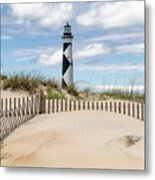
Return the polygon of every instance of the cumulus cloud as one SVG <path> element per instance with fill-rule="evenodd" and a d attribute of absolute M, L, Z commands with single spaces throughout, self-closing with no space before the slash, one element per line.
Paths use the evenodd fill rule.
<path fill-rule="evenodd" d="M 100 56 L 104 56 L 112 54 L 123 54 L 130 53 L 134 54 L 141 53 L 144 51 L 144 44 L 138 44 L 124 45 L 112 48 L 111 48 L 107 46 L 103 43 L 92 43 L 94 44 L 89 44 L 80 49 L 77 48 L 73 55 L 74 61 L 79 60 L 83 60 L 96 57 L 95 58 L 95 59 L 91 60 L 91 63 L 89 63 L 94 65 L 99 63 L 97 62 L 100 60 L 96 60 L 96 58 Z M 61 63 L 62 59 L 62 49 L 56 49 L 51 52 L 46 52 L 40 53 L 40 55 L 37 60 L 38 65 L 39 64 L 48 65 L 55 65 Z M 111 65 L 109 66 L 97 67 L 95 66 L 84 66 L 80 68 L 82 69 L 91 70 L 95 70 L 100 71 L 102 70 L 107 72 L 127 71 L 140 71 L 143 69 L 142 65 L 133 65 L 131 66 L 127 65 L 119 66 Z M 101 63 L 102 62 L 104 61 L 100 59 Z"/>
<path fill-rule="evenodd" d="M 140 24 L 144 22 L 144 2 L 142 1 L 122 1 L 120 2 L 115 2 L 100 4 L 102 3 L 94 3 L 87 11 L 80 15 L 76 18 L 77 23 L 83 26 L 95 26 L 105 28 L 113 28 L 117 27 L 130 26 Z"/>
<path fill-rule="evenodd" d="M 61 63 L 62 59 L 62 49 L 55 49 L 57 48 L 50 46 L 52 47 L 44 46 L 46 47 L 39 46 L 41 47 L 31 48 L 20 48 L 13 51 L 8 54 L 10 58 L 11 57 L 16 61 L 20 62 L 25 61 L 29 61 L 37 63 L 35 64 L 48 65 L 55 65 Z"/>
<path fill-rule="evenodd" d="M 62 49 L 60 49 L 56 51 L 51 54 L 41 54 L 38 59 L 37 62 L 38 64 L 49 65 L 55 65 L 61 63 L 62 59 Z"/>
<path fill-rule="evenodd" d="M 33 4 L 12 4 L 10 5 L 12 13 L 12 15 L 16 17 L 18 20 L 18 22 L 24 22 L 30 23 L 27 21 L 35 21 L 39 26 L 47 28 L 51 28 L 56 29 L 61 26 L 64 22 L 70 19 L 72 14 L 72 4 L 70 3 L 50 3 L 52 4 L 46 3 L 41 3 L 35 4 L 35 3 Z"/>
<path fill-rule="evenodd" d="M 102 56 L 113 54 L 128 54 L 126 53 L 136 54 L 143 53 L 144 51 L 144 43 L 134 44 L 121 45 L 113 47 L 110 47 L 106 45 L 103 43 L 91 43 L 93 44 L 89 44 L 82 48 L 78 50 L 78 48 L 76 51 L 74 57 L 76 59 L 81 59 L 93 57 L 99 56 L 104 55 Z"/>
<path fill-rule="evenodd" d="M 110 48 L 109 48 L 106 46 L 102 44 L 90 44 L 86 46 L 83 50 L 81 49 L 76 51 L 74 56 L 74 60 L 86 58 L 102 55 L 104 55 L 110 52 Z M 37 60 L 38 65 L 39 64 L 48 65 L 54 65 L 58 64 L 62 62 L 62 49 L 57 49 L 59 50 L 56 50 L 51 53 L 44 53 L 40 54 L 40 55 Z"/>
<path fill-rule="evenodd" d="M 78 50 L 75 54 L 75 58 L 80 58 L 78 59 L 82 58 L 86 58 L 100 55 L 105 55 L 111 52 L 111 49 L 107 46 L 105 44 L 95 43 L 94 44 L 90 44 L 85 47 L 84 49 Z"/>
<path fill-rule="evenodd" d="M 19 62 L 24 61 L 34 61 L 39 58 L 41 54 L 49 54 L 53 52 L 54 51 L 54 47 L 50 46 L 52 47 L 48 47 L 38 46 L 40 47 L 32 48 L 22 48 L 14 49 L 16 50 L 9 52 L 11 53 L 7 53 L 8 56 L 12 58 L 10 59 L 12 59 Z"/>

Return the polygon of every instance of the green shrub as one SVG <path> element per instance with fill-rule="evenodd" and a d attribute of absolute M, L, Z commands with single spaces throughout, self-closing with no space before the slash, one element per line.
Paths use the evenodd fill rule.
<path fill-rule="evenodd" d="M 59 88 L 59 84 L 57 80 L 53 79 L 51 80 L 46 80 L 44 84 L 46 87 L 47 85 L 47 87 L 49 91 L 53 89 L 58 89 Z"/>
<path fill-rule="evenodd" d="M 2 80 L 6 80 L 7 79 L 7 75 L 0 75 L 0 79 Z"/>
<path fill-rule="evenodd" d="M 64 94 L 62 92 L 58 91 L 49 91 L 46 97 L 48 99 L 61 99 L 65 98 Z"/>

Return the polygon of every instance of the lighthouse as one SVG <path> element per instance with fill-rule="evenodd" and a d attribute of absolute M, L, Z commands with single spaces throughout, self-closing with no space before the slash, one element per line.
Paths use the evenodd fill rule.
<path fill-rule="evenodd" d="M 64 30 L 62 38 L 63 40 L 63 48 L 62 65 L 62 76 L 61 87 L 64 88 L 73 84 L 73 67 L 72 50 L 72 42 L 73 36 L 71 31 L 71 27 L 68 22 L 67 22 L 65 26 L 64 25 Z"/>

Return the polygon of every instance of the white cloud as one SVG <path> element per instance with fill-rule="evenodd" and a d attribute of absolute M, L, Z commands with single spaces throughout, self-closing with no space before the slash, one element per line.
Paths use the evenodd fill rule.
<path fill-rule="evenodd" d="M 144 38 L 144 33 L 136 33 L 132 32 L 134 33 L 127 33 L 119 34 L 121 33 L 113 34 L 115 33 L 111 34 L 110 34 L 102 36 L 93 37 L 89 39 L 86 40 L 86 42 L 93 42 L 108 41 L 114 41 L 119 42 L 123 40 L 123 41 L 127 39 L 133 40 L 137 38 Z"/>
<path fill-rule="evenodd" d="M 6 34 L 2 34 L 1 36 L 1 40 L 10 40 L 14 38 L 12 37 L 11 36 Z"/>
<path fill-rule="evenodd" d="M 106 65 L 103 64 L 102 66 L 98 66 L 92 65 L 94 66 L 89 65 L 91 66 L 86 65 L 82 65 L 76 68 L 79 70 L 86 71 L 97 71 L 103 73 L 113 73 L 128 72 L 139 72 L 144 71 L 144 65 L 142 64 L 131 65 L 127 64 L 118 64 L 120 65 L 112 64 L 108 65 L 104 64 Z"/>
<path fill-rule="evenodd" d="M 111 28 L 127 26 L 136 25 L 142 23 L 144 23 L 144 2 L 142 1 L 123 1 L 119 2 L 110 2 L 102 4 L 103 3 L 95 3 L 85 12 L 81 15 L 79 15 L 76 19 L 77 23 L 83 26 L 95 26 L 105 28 Z"/>
<path fill-rule="evenodd" d="M 54 50 L 54 48 L 52 47 L 45 47 L 39 46 L 41 47 L 31 48 L 22 48 L 16 49 L 13 51 L 9 53 L 8 52 L 9 57 L 12 57 L 10 58 L 16 61 L 29 61 L 38 59 L 38 57 L 42 54 L 48 54 L 53 52 Z"/>
<path fill-rule="evenodd" d="M 36 61 L 37 64 L 50 65 L 55 65 L 61 63 L 62 59 L 62 49 L 58 49 L 52 46 L 47 46 L 43 47 L 39 46 L 41 47 L 31 48 L 19 48 L 8 54 L 11 57 L 16 61 L 29 61 L 31 60 Z M 143 52 L 143 44 L 138 44 L 119 46 L 117 47 L 112 49 L 104 44 L 100 43 L 92 44 L 87 45 L 81 49 L 77 49 L 73 56 L 74 61 L 75 61 L 79 59 L 88 59 L 92 57 L 103 56 L 113 53 L 117 54 L 130 53 L 139 53 Z M 81 70 L 86 70 L 101 71 L 109 73 L 113 72 L 124 71 L 139 71 L 144 70 L 144 68 L 142 64 L 138 65 L 127 65 L 129 64 L 123 65 L 113 65 L 113 64 L 109 66 L 107 65 L 99 66 L 95 66 L 95 64 L 97 64 L 99 60 L 95 61 L 95 59 L 93 59 L 90 64 L 92 65 L 86 66 L 85 65 L 77 67 Z M 3 37 L 6 38 L 10 38 L 8 37 Z"/>
<path fill-rule="evenodd" d="M 62 59 L 62 49 L 57 50 L 57 49 L 51 46 L 52 47 L 43 47 L 39 46 L 41 47 L 31 48 L 22 48 L 16 49 L 16 50 L 9 53 L 9 56 L 13 58 L 12 59 L 19 62 L 24 61 L 32 61 L 38 63 L 36 64 L 49 65 L 55 65 L 61 63 Z"/>
<path fill-rule="evenodd" d="M 60 49 L 54 52 L 55 53 L 47 54 L 41 54 L 37 61 L 38 64 L 49 65 L 55 65 L 61 63 L 62 59 L 62 49 Z"/>
<path fill-rule="evenodd" d="M 144 45 L 142 44 L 135 44 L 119 46 L 112 49 L 104 44 L 102 43 L 95 43 L 87 45 L 86 46 L 80 49 L 77 48 L 73 56 L 74 61 L 78 60 L 79 59 L 83 59 L 100 56 L 104 56 L 112 53 L 116 54 L 135 53 L 142 53 L 144 50 Z M 140 71 L 144 69 L 143 65 L 130 65 L 126 64 L 128 65 L 114 65 L 106 66 L 108 65 L 98 66 L 83 66 L 85 65 L 78 67 L 78 68 L 86 70 L 107 71 L 108 73 L 121 71 Z M 48 52 L 49 51 L 41 53 L 40 51 L 40 55 L 38 58 L 37 62 L 38 64 L 49 65 L 53 65 L 61 63 L 62 59 L 62 49 L 56 50 L 55 48 L 55 50 Z M 90 63 L 94 65 L 99 62 L 97 60 L 95 64 L 95 59 L 94 61 L 93 59 L 94 63 Z"/>
<path fill-rule="evenodd" d="M 87 58 L 99 55 L 104 55 L 109 53 L 111 49 L 106 46 L 102 44 L 90 44 L 88 45 L 83 49 L 81 49 L 76 51 L 74 56 L 74 60 L 85 58 Z M 60 50 L 56 50 L 51 53 L 44 53 L 40 54 L 40 55 L 37 61 L 38 64 L 49 65 L 54 65 L 58 64 L 62 62 L 62 49 L 58 49 Z"/>
<path fill-rule="evenodd" d="M 86 47 L 82 49 L 77 51 L 75 54 L 75 58 L 79 59 L 82 58 L 86 58 L 95 56 L 100 55 L 105 55 L 110 53 L 111 51 L 111 49 L 109 47 L 104 44 L 100 44 L 98 43 L 99 44 L 95 43 L 97 44 L 93 43 L 95 44 L 90 44 L 86 46 Z"/>
<path fill-rule="evenodd" d="M 144 43 L 134 44 L 122 45 L 114 47 L 110 47 L 106 45 L 103 43 L 91 43 L 93 44 L 89 44 L 84 47 L 80 49 L 77 49 L 74 56 L 74 59 L 82 59 L 86 58 L 95 57 L 103 55 L 103 56 L 112 54 L 114 55 L 121 54 L 125 54 L 129 53 L 132 54 L 136 54 L 143 53 L 144 51 Z M 94 61 L 95 63 L 95 60 Z"/>
<path fill-rule="evenodd" d="M 121 54 L 132 53 L 136 54 L 139 53 L 143 53 L 144 51 L 144 43 L 137 43 L 139 44 L 135 44 L 123 45 L 116 47 L 114 50 L 116 54 Z"/>
<path fill-rule="evenodd" d="M 38 25 L 42 27 L 56 29 L 60 26 L 66 21 L 70 19 L 72 14 L 72 4 L 70 3 L 35 3 L 33 4 L 11 4 L 10 6 L 12 11 L 12 15 L 16 17 L 18 21 L 19 22 L 24 24 L 25 22 L 28 23 L 30 22 L 28 21 L 35 21 Z"/>

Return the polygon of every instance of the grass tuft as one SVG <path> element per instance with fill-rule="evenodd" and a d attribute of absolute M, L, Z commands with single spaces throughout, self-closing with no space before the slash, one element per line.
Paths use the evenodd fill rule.
<path fill-rule="evenodd" d="M 64 94 L 60 91 L 48 91 L 46 98 L 49 99 L 64 99 L 65 98 Z"/>
<path fill-rule="evenodd" d="M 6 80 L 7 79 L 7 75 L 0 75 L 0 79 L 2 80 Z"/>
<path fill-rule="evenodd" d="M 58 89 L 59 88 L 59 84 L 57 80 L 53 79 L 51 80 L 46 80 L 44 83 L 45 86 L 47 86 L 47 90 L 49 91 L 53 89 Z"/>
<path fill-rule="evenodd" d="M 19 73 L 14 73 L 9 75 L 7 79 L 6 78 L 3 85 L 3 89 L 6 90 L 6 89 L 17 90 L 22 90 L 30 92 L 30 94 L 35 93 L 35 92 L 39 86 L 39 85 L 43 83 L 44 79 L 44 77 L 40 74 L 26 73 L 23 72 Z"/>
<path fill-rule="evenodd" d="M 78 97 L 79 93 L 76 87 L 74 86 L 76 85 L 71 85 L 65 88 L 68 94 L 69 93 L 71 95 L 76 96 L 74 97 Z"/>
<path fill-rule="evenodd" d="M 81 92 L 83 95 L 84 93 L 87 98 L 91 93 L 92 95 L 92 91 L 91 87 L 88 87 L 84 88 Z"/>

